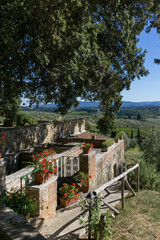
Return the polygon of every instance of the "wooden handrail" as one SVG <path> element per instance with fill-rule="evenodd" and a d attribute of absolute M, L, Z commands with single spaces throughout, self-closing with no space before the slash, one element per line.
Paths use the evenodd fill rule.
<path fill-rule="evenodd" d="M 132 171 L 137 168 L 139 168 L 139 164 L 136 164 L 136 165 L 126 171 L 118 176 L 119 177 L 116 177 L 103 185 L 97 189 L 92 192 L 96 195 L 103 191 L 103 190 L 114 183 L 120 179 L 125 177 L 126 175 Z"/>

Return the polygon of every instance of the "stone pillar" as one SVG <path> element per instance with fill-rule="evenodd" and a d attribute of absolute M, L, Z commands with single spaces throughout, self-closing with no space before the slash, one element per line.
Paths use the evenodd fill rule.
<path fill-rule="evenodd" d="M 6 187 L 6 162 L 1 159 L 0 162 L 0 196 L 2 192 Z"/>
<path fill-rule="evenodd" d="M 89 174 L 87 175 L 91 176 L 91 178 L 89 184 L 89 188 L 90 190 L 94 190 L 96 187 L 96 158 L 95 151 L 93 150 L 88 154 L 82 154 L 78 157 L 80 157 L 79 162 L 80 160 L 80 171 L 84 171 L 82 172 Z"/>
<path fill-rule="evenodd" d="M 53 177 L 46 182 L 46 183 L 39 185 L 32 183 L 27 187 L 32 193 L 39 201 L 39 215 L 42 219 L 43 217 L 45 222 L 46 222 L 50 219 L 56 214 L 57 202 L 57 178 L 58 177 L 54 176 Z"/>

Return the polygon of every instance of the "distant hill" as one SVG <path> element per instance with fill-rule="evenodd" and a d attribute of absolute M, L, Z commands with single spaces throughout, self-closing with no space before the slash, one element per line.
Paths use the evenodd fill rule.
<path fill-rule="evenodd" d="M 151 102 L 147 101 L 149 102 L 136 102 L 124 101 L 122 105 L 122 109 L 123 108 L 131 107 L 129 108 L 138 107 L 160 107 L 160 101 L 155 101 Z"/>
<path fill-rule="evenodd" d="M 123 101 L 122 108 L 127 108 L 144 107 L 160 107 L 160 101 L 146 102 L 135 102 L 127 101 Z M 77 109 L 82 108 L 82 109 L 87 108 L 98 108 L 99 106 L 99 102 L 80 101 L 79 106 L 78 104 Z M 43 104 L 45 105 L 40 104 L 39 107 L 40 108 L 55 108 L 53 109 L 57 108 L 55 104 Z M 34 105 L 33 104 L 32 109 L 36 107 L 36 105 Z"/>

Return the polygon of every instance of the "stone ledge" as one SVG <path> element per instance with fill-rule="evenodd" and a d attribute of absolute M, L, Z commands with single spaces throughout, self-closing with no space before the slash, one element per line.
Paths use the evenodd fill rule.
<path fill-rule="evenodd" d="M 7 185 L 14 181 L 19 179 L 25 175 L 33 171 L 34 169 L 34 167 L 26 167 L 28 168 L 24 168 L 10 175 L 6 176 L 6 185 Z"/>
<path fill-rule="evenodd" d="M 32 240 L 43 240 L 47 239 L 45 238 L 34 228 L 28 223 L 24 217 L 19 215 L 16 213 L 11 209 L 7 207 L 3 204 L 0 204 L 0 240 L 2 236 L 4 240 Z"/>
<path fill-rule="evenodd" d="M 37 189 L 41 190 L 45 188 L 46 188 L 55 181 L 57 180 L 57 176 L 52 176 L 51 178 L 44 183 L 42 184 L 35 184 L 34 182 L 29 184 L 28 187 L 35 189 Z"/>

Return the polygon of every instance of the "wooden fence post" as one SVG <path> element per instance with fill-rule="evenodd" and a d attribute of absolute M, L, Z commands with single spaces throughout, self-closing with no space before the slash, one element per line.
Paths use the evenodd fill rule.
<path fill-rule="evenodd" d="M 136 182 L 137 182 L 136 186 L 137 192 L 139 192 L 140 186 L 140 182 L 139 171 L 140 173 L 139 165 L 136 169 Z"/>
<path fill-rule="evenodd" d="M 125 202 L 124 189 L 125 180 L 124 177 L 122 177 L 121 182 L 121 192 L 122 204 L 122 208 L 126 207 L 125 206 Z"/>

